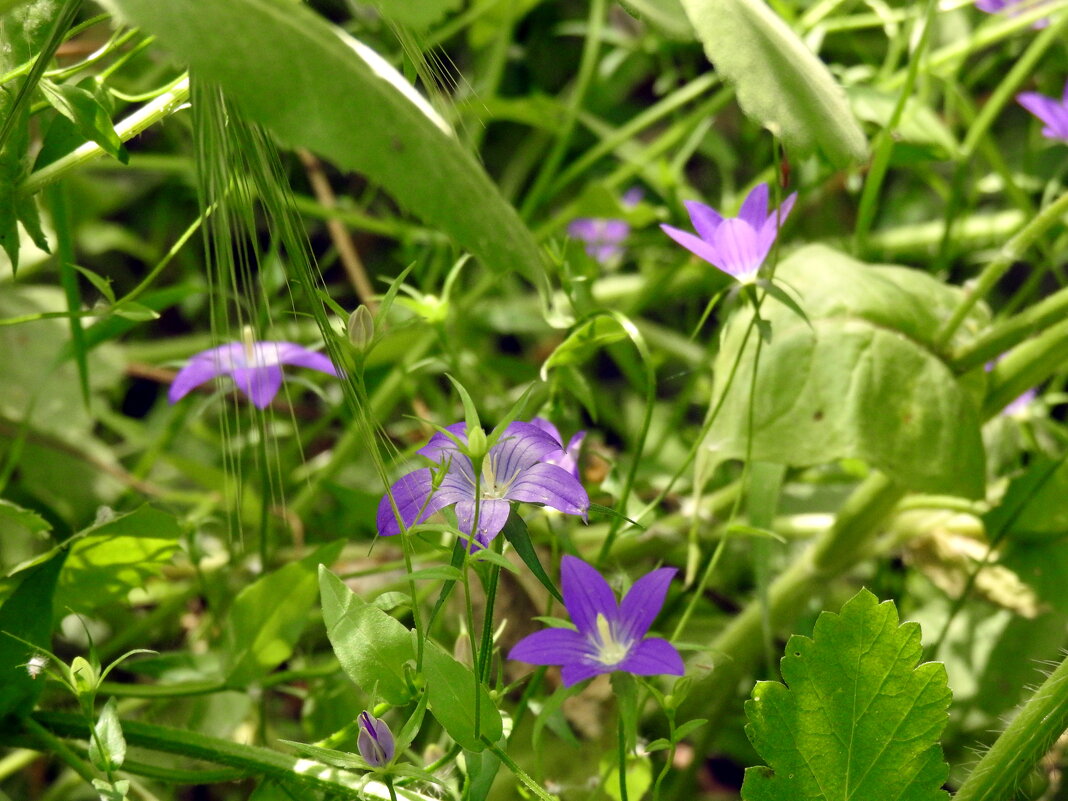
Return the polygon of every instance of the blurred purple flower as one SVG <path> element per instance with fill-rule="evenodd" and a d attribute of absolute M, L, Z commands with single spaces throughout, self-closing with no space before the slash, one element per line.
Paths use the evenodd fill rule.
<path fill-rule="evenodd" d="M 566 513 L 585 517 L 590 503 L 585 489 L 568 471 L 549 461 L 564 456 L 560 443 L 535 425 L 518 421 L 510 424 L 495 445 L 490 448 L 483 460 L 478 497 L 479 518 L 474 540 L 484 547 L 504 528 L 512 501 L 542 504 Z M 392 485 L 391 492 L 406 528 L 422 521 L 438 511 L 454 504 L 460 531 L 472 534 L 476 503 L 474 470 L 471 460 L 451 438 L 439 432 L 418 453 L 437 463 L 441 469 L 422 468 L 409 473 Z M 401 529 L 386 494 L 380 502 L 377 513 L 377 527 L 382 536 L 399 534 Z M 466 423 L 457 423 L 447 427 L 448 431 L 466 444 Z"/>
<path fill-rule="evenodd" d="M 630 225 L 622 219 L 600 218 L 577 218 L 568 225 L 567 231 L 570 236 L 584 242 L 586 253 L 597 261 L 603 264 L 614 261 L 622 256 L 624 252 L 623 244 L 630 233 Z M 624 194 L 621 200 L 623 207 L 628 209 L 637 205 L 644 198 L 641 188 L 633 187 Z"/>
<path fill-rule="evenodd" d="M 1009 16 L 1016 16 L 1028 9 L 1042 4 L 1041 0 L 1036 1 L 1032 0 L 976 0 L 975 6 L 983 11 L 991 14 L 1006 11 Z M 1036 21 L 1032 27 L 1038 29 L 1046 27 L 1049 23 L 1048 17 Z"/>
<path fill-rule="evenodd" d="M 305 367 L 336 376 L 337 370 L 327 356 L 293 343 L 268 341 L 255 342 L 250 340 L 242 343 L 234 342 L 195 354 L 176 376 L 168 392 L 169 402 L 175 403 L 198 386 L 213 378 L 223 375 L 229 375 L 239 390 L 248 397 L 256 407 L 263 409 L 269 405 L 280 389 L 283 378 L 282 365 L 288 364 Z"/>
<path fill-rule="evenodd" d="M 686 201 L 686 206 L 699 237 L 668 225 L 661 225 L 662 230 L 678 243 L 698 256 L 742 283 L 753 283 L 776 238 L 781 225 L 785 222 L 796 200 L 796 193 L 791 194 L 777 211 L 768 213 L 768 184 L 762 183 L 753 188 L 742 204 L 738 217 L 726 218 L 710 207 L 695 201 Z"/>
<path fill-rule="evenodd" d="M 1004 407 L 1001 412 L 1001 416 L 1012 417 L 1022 416 L 1028 406 L 1037 398 L 1037 390 L 1032 388 L 1026 391 Z"/>
<path fill-rule="evenodd" d="M 1068 142 L 1068 81 L 1066 83 L 1060 100 L 1037 93 L 1031 92 L 1020 93 L 1016 97 L 1017 102 L 1041 120 L 1045 125 L 1042 130 L 1042 134 L 1048 138 Z"/>
<path fill-rule="evenodd" d="M 363 759 L 373 767 L 379 767 L 392 761 L 395 753 L 395 741 L 392 733 L 385 722 L 372 716 L 368 711 L 363 711 L 358 715 L 359 732 L 357 742 L 358 750 Z"/>
<path fill-rule="evenodd" d="M 544 460 L 550 464 L 554 464 L 569 472 L 576 480 L 580 479 L 578 464 L 581 446 L 587 433 L 583 430 L 575 434 L 568 443 L 566 449 L 562 450 L 560 455 L 548 457 Z M 536 417 L 531 420 L 532 424 L 551 436 L 562 447 L 562 438 L 556 426 L 545 418 Z"/>
<path fill-rule="evenodd" d="M 539 665 L 561 665 L 564 684 L 570 686 L 595 675 L 620 671 L 639 675 L 684 674 L 684 664 L 677 650 L 666 639 L 644 636 L 663 605 L 669 583 L 677 571 L 672 567 L 655 570 L 636 581 L 618 606 L 614 594 L 604 577 L 594 568 L 576 557 L 564 555 L 561 567 L 563 601 L 577 629 L 555 628 L 545 629 L 523 638 L 510 651 L 508 658 Z"/>

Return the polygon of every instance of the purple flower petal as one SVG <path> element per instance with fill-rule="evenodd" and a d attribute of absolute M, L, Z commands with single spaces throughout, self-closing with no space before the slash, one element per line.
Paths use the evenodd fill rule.
<path fill-rule="evenodd" d="M 1041 132 L 1048 138 L 1068 140 L 1068 100 L 1062 101 L 1033 92 L 1017 94 L 1017 101 L 1046 125 Z"/>
<path fill-rule="evenodd" d="M 483 499 L 479 504 L 479 510 L 478 529 L 477 533 L 472 531 L 474 522 L 475 504 L 473 499 L 457 502 L 455 509 L 459 529 L 464 533 L 473 534 L 476 542 L 484 547 L 498 535 L 506 523 L 510 510 L 510 504 L 507 500 Z"/>
<path fill-rule="evenodd" d="M 699 257 L 721 270 L 719 255 L 714 245 L 692 234 L 665 224 L 660 224 L 661 229 L 679 244 Z"/>
<path fill-rule="evenodd" d="M 429 515 L 448 504 L 438 504 L 433 508 L 426 502 L 433 486 L 432 471 L 428 468 L 421 468 L 403 476 L 391 486 L 390 490 L 406 528 L 426 519 Z M 376 517 L 376 523 L 380 536 L 391 536 L 400 533 L 401 529 L 392 508 L 388 495 L 384 495 L 380 501 Z M 424 510 L 422 515 L 419 510 Z"/>
<path fill-rule="evenodd" d="M 499 482 L 510 481 L 520 472 L 540 463 L 548 456 L 563 450 L 560 442 L 534 424 L 516 421 L 508 426 L 488 455 L 495 476 Z"/>
<path fill-rule="evenodd" d="M 608 620 L 613 620 L 618 612 L 615 597 L 608 583 L 596 569 L 577 557 L 565 555 L 561 562 L 562 593 L 565 605 L 573 621 L 582 635 L 597 635 L 597 617 L 600 613 Z"/>
<path fill-rule="evenodd" d="M 614 668 L 608 667 L 593 661 L 586 661 L 588 662 L 566 664 L 562 666 L 561 675 L 565 687 L 569 687 L 591 677 L 598 675 L 612 672 Z"/>
<path fill-rule="evenodd" d="M 234 368 L 229 372 L 238 389 L 246 395 L 257 408 L 264 409 L 271 403 L 281 387 L 283 378 L 281 367 L 277 365 L 270 365 L 261 367 Z"/>
<path fill-rule="evenodd" d="M 759 230 L 759 247 L 765 254 L 769 252 L 782 226 L 786 221 L 795 203 L 797 196 L 796 191 L 786 198 L 777 211 L 772 212 Z"/>
<path fill-rule="evenodd" d="M 550 421 L 539 416 L 532 419 L 530 423 L 552 437 L 561 448 L 563 447 L 563 441 L 559 431 L 555 425 Z"/>
<path fill-rule="evenodd" d="M 618 624 L 620 638 L 626 641 L 640 640 L 646 634 L 663 605 L 670 582 L 677 572 L 675 568 L 661 568 L 647 574 L 636 581 L 620 604 Z"/>
<path fill-rule="evenodd" d="M 715 244 L 717 250 L 723 262 L 718 265 L 722 270 L 743 281 L 755 275 L 767 254 L 767 251 L 763 251 L 756 231 L 746 221 L 736 218 L 726 219 L 717 230 Z"/>
<path fill-rule="evenodd" d="M 337 376 L 337 371 L 329 357 L 322 353 L 314 351 L 292 343 L 284 342 L 274 343 L 276 347 L 276 358 L 279 363 L 299 366 L 320 371 L 330 375 Z"/>
<path fill-rule="evenodd" d="M 536 632 L 521 639 L 509 652 L 508 658 L 538 665 L 558 665 L 572 663 L 581 663 L 593 656 L 593 649 L 585 637 L 573 630 L 560 628 L 550 628 Z"/>
<path fill-rule="evenodd" d="M 358 715 L 359 731 L 357 745 L 360 754 L 368 764 L 374 767 L 379 767 L 392 761 L 395 753 L 395 742 L 392 734 L 385 722 L 372 716 L 365 710 Z"/>
<path fill-rule="evenodd" d="M 424 447 L 418 450 L 418 454 L 432 461 L 441 462 L 443 454 L 450 452 L 459 453 L 457 445 L 451 438 L 440 432 L 436 432 Z M 458 437 L 460 441 L 466 444 L 467 440 L 466 433 L 466 424 L 462 421 L 445 427 L 445 430 Z"/>
<path fill-rule="evenodd" d="M 564 513 L 585 516 L 588 511 L 590 503 L 588 495 L 580 483 L 570 472 L 559 466 L 548 463 L 539 463 L 523 471 L 518 479 L 509 488 L 505 496 L 511 500 L 548 505 Z"/>
<path fill-rule="evenodd" d="M 711 241 L 715 231 L 724 219 L 717 211 L 702 203 L 695 201 L 684 202 L 695 229 L 701 238 L 707 241 Z M 685 247 L 689 247 L 681 242 Z"/>
<path fill-rule="evenodd" d="M 170 386 L 168 393 L 169 403 L 175 403 L 190 392 L 196 387 L 226 372 L 217 365 L 214 360 L 202 358 L 202 354 L 193 358 L 178 372 Z"/>
<path fill-rule="evenodd" d="M 738 218 L 748 223 L 755 230 L 760 230 L 767 216 L 769 192 L 767 183 L 760 183 L 753 188 L 744 200 L 739 212 Z"/>
<path fill-rule="evenodd" d="M 659 638 L 647 638 L 638 643 L 623 662 L 616 669 L 639 675 L 659 675 L 663 674 L 680 675 L 685 674 L 685 667 L 682 659 L 677 650 L 666 640 Z"/>

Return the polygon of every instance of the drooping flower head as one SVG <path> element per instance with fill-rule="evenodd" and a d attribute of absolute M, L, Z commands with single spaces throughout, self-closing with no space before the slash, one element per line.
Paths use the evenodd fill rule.
<path fill-rule="evenodd" d="M 510 424 L 485 455 L 477 482 L 471 458 L 446 434 L 436 433 L 418 453 L 436 463 L 437 467 L 418 469 L 404 476 L 391 486 L 391 492 L 406 528 L 423 521 L 441 509 L 453 505 L 461 532 L 473 534 L 477 498 L 478 524 L 473 540 L 484 547 L 502 530 L 508 517 L 511 502 L 516 501 L 546 505 L 565 513 L 585 517 L 589 507 L 589 497 L 580 482 L 566 470 L 549 460 L 563 457 L 561 443 L 535 425 L 517 421 Z M 401 528 L 386 494 L 378 505 L 377 526 L 381 536 L 400 534 Z M 463 443 L 467 444 L 466 423 L 456 423 L 445 428 Z"/>
<path fill-rule="evenodd" d="M 365 761 L 373 767 L 380 767 L 392 761 L 395 753 L 395 741 L 392 733 L 384 721 L 376 718 L 367 711 L 362 711 L 358 717 L 359 731 L 357 742 L 358 751 Z"/>
<path fill-rule="evenodd" d="M 1033 7 L 1043 4 L 1043 0 L 976 0 L 975 6 L 984 12 L 993 14 L 1004 12 L 1011 16 L 1016 16 Z M 1048 17 L 1036 21 L 1032 27 L 1038 29 L 1046 27 L 1049 23 Z"/>
<path fill-rule="evenodd" d="M 566 554 L 561 564 L 562 592 L 566 608 L 577 630 L 562 628 L 545 629 L 523 638 L 510 651 L 509 658 L 538 665 L 561 665 L 564 685 L 570 686 L 595 675 L 620 671 L 641 675 L 684 675 L 684 664 L 677 650 L 665 639 L 645 636 L 663 604 L 670 581 L 677 571 L 672 568 L 657 569 L 637 580 L 618 606 L 612 588 L 597 570 L 580 559 Z"/>
<path fill-rule="evenodd" d="M 337 370 L 327 356 L 293 343 L 269 341 L 254 341 L 247 335 L 245 341 L 230 343 L 195 354 L 176 376 L 168 392 L 169 402 L 175 403 L 198 386 L 218 376 L 228 375 L 240 391 L 248 397 L 256 407 L 263 409 L 269 405 L 280 389 L 283 378 L 282 365 L 288 364 L 305 367 L 336 376 Z"/>
<path fill-rule="evenodd" d="M 782 224 L 786 221 L 796 199 L 796 192 L 786 198 L 781 207 L 768 213 L 769 190 L 767 183 L 761 183 L 752 189 L 742 204 L 738 217 L 725 217 L 711 207 L 695 201 L 686 201 L 686 206 L 698 236 L 662 223 L 661 229 L 678 243 L 715 267 L 743 283 L 753 282 L 772 247 Z"/>
<path fill-rule="evenodd" d="M 1021 93 L 1016 96 L 1016 101 L 1044 123 L 1042 131 L 1043 136 L 1068 143 L 1068 82 L 1066 82 L 1061 98 L 1059 99 L 1032 92 Z"/>
<path fill-rule="evenodd" d="M 624 251 L 623 245 L 630 233 L 630 226 L 625 220 L 611 218 L 575 218 L 568 226 L 567 231 L 570 236 L 585 243 L 585 250 L 588 255 L 600 263 L 605 264 L 615 261 L 623 255 Z M 642 191 L 636 187 L 627 191 L 622 198 L 623 208 L 632 208 L 642 200 Z"/>
<path fill-rule="evenodd" d="M 546 461 L 551 464 L 555 464 L 570 473 L 576 480 L 580 479 L 578 464 L 581 446 L 586 436 L 586 430 L 578 432 L 571 438 L 566 447 L 561 451 L 561 455 L 547 457 Z M 562 446 L 563 441 L 557 428 L 552 422 L 540 417 L 535 417 L 530 422 L 549 435 Z"/>

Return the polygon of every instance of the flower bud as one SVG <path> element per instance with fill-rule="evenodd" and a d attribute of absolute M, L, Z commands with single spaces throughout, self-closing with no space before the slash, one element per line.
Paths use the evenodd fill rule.
<path fill-rule="evenodd" d="M 393 735 L 384 721 L 374 717 L 367 711 L 362 711 L 358 717 L 359 731 L 357 742 L 359 753 L 368 764 L 373 767 L 380 767 L 392 761 L 395 751 L 395 743 Z"/>
<path fill-rule="evenodd" d="M 358 351 L 363 352 L 367 351 L 374 337 L 374 320 L 372 314 L 366 306 L 360 305 L 350 314 L 347 324 L 347 335 L 350 342 Z"/>
<path fill-rule="evenodd" d="M 467 448 L 468 454 L 474 463 L 478 463 L 485 457 L 489 449 L 487 436 L 485 432 L 481 427 L 476 426 L 467 432 Z"/>

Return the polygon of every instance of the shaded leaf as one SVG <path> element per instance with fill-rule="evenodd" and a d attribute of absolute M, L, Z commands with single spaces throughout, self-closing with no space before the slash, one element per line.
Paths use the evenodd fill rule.
<path fill-rule="evenodd" d="M 430 711 L 450 736 L 466 750 L 481 752 L 486 746 L 475 733 L 475 694 L 476 678 L 473 671 L 456 660 L 435 643 L 428 639 L 424 653 L 423 674 L 427 681 L 428 705 Z M 484 687 L 478 685 L 480 734 L 495 743 L 502 736 L 503 728 L 500 714 Z"/>
<path fill-rule="evenodd" d="M 129 155 L 115 129 L 108 112 L 92 93 L 83 88 L 70 84 L 59 84 L 43 79 L 38 86 L 47 100 L 57 111 L 73 123 L 83 137 L 96 143 L 106 152 L 124 164 L 128 163 Z"/>
<path fill-rule="evenodd" d="M 946 724 L 951 695 L 942 663 L 917 664 L 921 656 L 920 628 L 915 622 L 898 625 L 897 609 L 891 601 L 880 603 L 869 591 L 863 589 L 836 614 L 825 612 L 817 619 L 812 638 L 792 635 L 780 665 L 785 685 L 774 681 L 758 682 L 746 707 L 748 737 L 769 767 L 747 768 L 741 794 L 746 801 L 828 801 L 840 799 L 897 799 L 901 801 L 937 801 L 949 798 L 941 786 L 949 774 L 938 739 Z"/>
<path fill-rule="evenodd" d="M 502 532 L 532 573 L 553 597 L 563 603 L 562 595 L 541 564 L 525 524 L 512 507 Z"/>
<path fill-rule="evenodd" d="M 820 151 L 834 166 L 842 167 L 865 160 L 867 156 L 867 141 L 840 87 L 822 62 L 762 0 L 683 0 L 682 4 L 716 70 L 736 86 L 739 103 L 744 111 L 781 138 L 788 149 L 804 154 Z"/>
<path fill-rule="evenodd" d="M 0 499 L 0 517 L 10 521 L 28 530 L 32 533 L 46 532 L 51 530 L 52 526 L 43 518 L 33 511 L 20 507 L 9 501 Z"/>
<path fill-rule="evenodd" d="M 94 728 L 94 736 L 89 739 L 89 760 L 99 771 L 108 772 L 120 768 L 125 760 L 126 745 L 117 711 L 117 699 L 111 698 L 104 706 Z"/>

